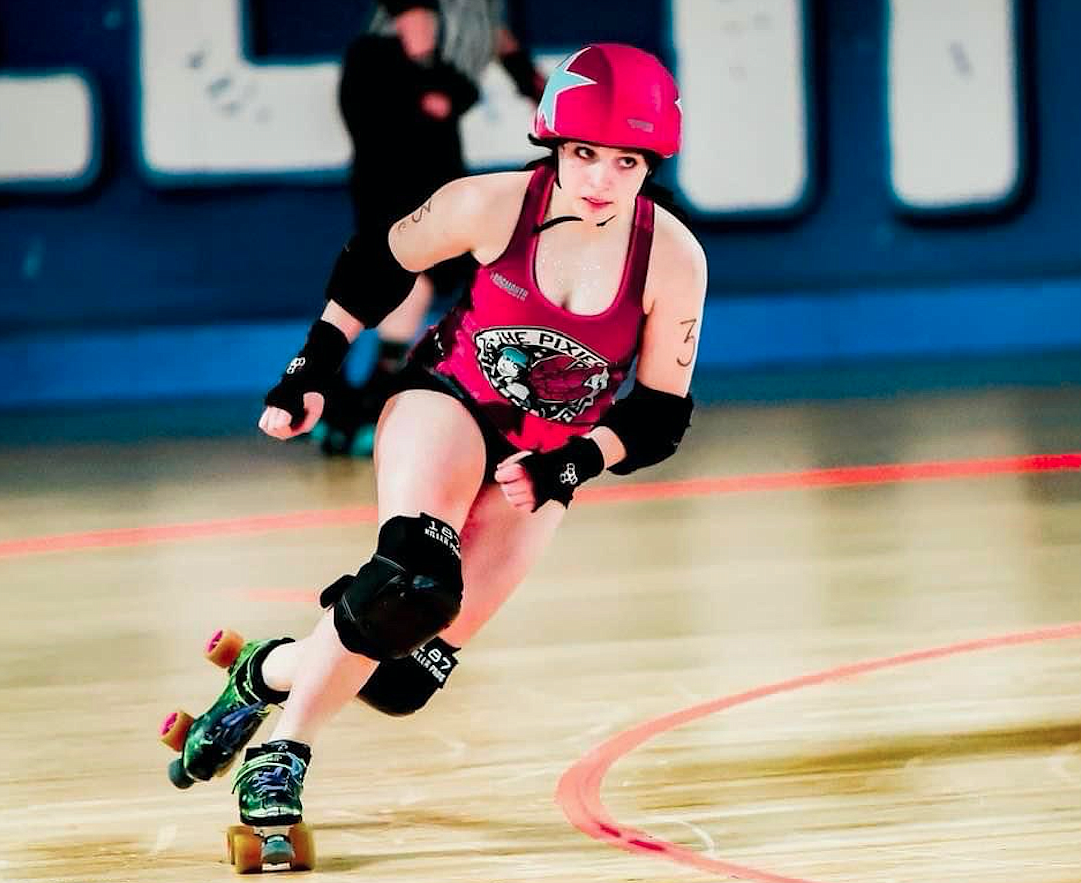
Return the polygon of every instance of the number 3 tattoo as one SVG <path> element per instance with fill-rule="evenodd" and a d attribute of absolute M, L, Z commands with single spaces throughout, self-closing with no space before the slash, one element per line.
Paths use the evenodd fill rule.
<path fill-rule="evenodd" d="M 678 323 L 682 326 L 687 326 L 687 332 L 683 342 L 691 345 L 691 352 L 686 361 L 678 356 L 676 358 L 677 363 L 682 367 L 688 367 L 692 364 L 696 343 L 696 338 L 694 331 L 698 320 L 692 318 Z"/>

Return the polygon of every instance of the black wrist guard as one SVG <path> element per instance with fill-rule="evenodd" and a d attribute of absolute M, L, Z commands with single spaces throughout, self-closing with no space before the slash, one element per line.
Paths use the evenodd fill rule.
<path fill-rule="evenodd" d="M 304 394 L 308 392 L 325 392 L 335 374 L 339 371 L 351 344 L 344 333 L 334 325 L 321 319 L 311 326 L 305 345 L 289 364 L 277 385 L 269 391 L 265 398 L 265 405 L 283 409 L 291 415 L 293 427 L 302 422 L 305 412 L 303 402 Z"/>
<path fill-rule="evenodd" d="M 598 445 L 592 439 L 577 436 L 559 448 L 546 453 L 535 453 L 523 458 L 520 463 L 532 480 L 535 503 L 532 511 L 537 511 L 546 501 L 555 500 L 568 508 L 574 492 L 582 483 L 600 474 L 604 469 L 603 455 Z"/>
<path fill-rule="evenodd" d="M 519 49 L 500 57 L 500 62 L 514 83 L 519 94 L 539 102 L 541 95 L 537 90 L 543 86 L 543 80 L 539 75 L 528 52 L 523 49 Z"/>
<path fill-rule="evenodd" d="M 613 404 L 597 424 L 611 429 L 623 443 L 626 453 L 625 459 L 609 468 L 612 473 L 622 475 L 659 463 L 675 453 L 690 422 L 694 402 L 690 395 L 683 397 L 653 389 L 636 381 L 630 393 Z"/>
<path fill-rule="evenodd" d="M 337 258 L 326 287 L 325 296 L 327 300 L 333 300 L 369 329 L 375 327 L 409 296 L 418 274 L 404 269 L 391 252 L 386 236 L 354 235 L 345 245 Z"/>

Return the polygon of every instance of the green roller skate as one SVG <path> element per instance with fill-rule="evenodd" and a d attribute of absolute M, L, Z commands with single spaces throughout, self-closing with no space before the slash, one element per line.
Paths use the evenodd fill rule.
<path fill-rule="evenodd" d="M 288 694 L 272 690 L 264 683 L 259 672 L 262 662 L 273 648 L 293 640 L 286 638 L 247 643 L 235 632 L 224 630 L 214 634 L 204 652 L 209 660 L 229 671 L 226 686 L 212 706 L 202 715 L 195 719 L 179 709 L 168 716 L 161 727 L 161 740 L 181 755 L 169 764 L 168 778 L 177 788 L 186 789 L 197 781 L 206 781 L 225 772 L 255 733 L 274 705 L 284 701 Z"/>
<path fill-rule="evenodd" d="M 247 750 L 244 762 L 235 774 L 233 789 L 238 795 L 241 825 L 231 831 L 230 857 L 238 872 L 258 871 L 265 865 L 289 864 L 294 869 L 313 866 L 314 852 L 310 833 L 302 823 L 303 810 L 301 800 L 304 777 L 310 762 L 310 748 L 302 743 L 279 739 Z"/>

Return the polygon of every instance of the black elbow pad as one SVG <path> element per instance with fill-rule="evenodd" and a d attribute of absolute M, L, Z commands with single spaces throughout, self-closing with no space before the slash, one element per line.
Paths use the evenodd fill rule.
<path fill-rule="evenodd" d="M 335 263 L 326 287 L 326 300 L 333 300 L 368 328 L 376 327 L 383 319 L 405 300 L 411 291 L 418 274 L 407 270 L 398 263 L 384 237 L 373 243 L 371 237 L 354 235 L 344 246 Z"/>
<path fill-rule="evenodd" d="M 608 470 L 615 474 L 624 475 L 661 462 L 675 453 L 690 423 L 694 399 L 689 395 L 682 397 L 659 391 L 636 382 L 630 393 L 613 404 L 600 420 L 598 425 L 607 426 L 618 436 L 626 451 L 626 457 Z"/>

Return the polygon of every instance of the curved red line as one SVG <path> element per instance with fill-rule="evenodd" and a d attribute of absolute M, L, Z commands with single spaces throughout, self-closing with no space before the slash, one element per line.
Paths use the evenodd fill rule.
<path fill-rule="evenodd" d="M 1081 470 L 1081 451 L 1059 454 L 903 464 L 871 465 L 619 485 L 584 489 L 576 495 L 576 503 L 592 504 L 695 497 L 742 493 L 853 486 Z M 376 506 L 363 506 L 187 523 L 37 536 L 0 542 L 0 558 L 47 553 L 130 546 L 305 528 L 377 522 Z"/>
<path fill-rule="evenodd" d="M 584 834 L 635 854 L 659 855 L 676 862 L 708 871 L 762 883 L 815 883 L 804 878 L 788 877 L 707 857 L 618 822 L 610 816 L 599 795 L 605 774 L 615 762 L 650 738 L 704 716 L 769 696 L 875 671 L 959 654 L 1022 644 L 1081 637 L 1081 621 L 1058 626 L 964 642 L 841 666 L 760 687 L 707 702 L 648 721 L 616 735 L 592 750 L 565 772 L 558 785 L 556 799 L 569 821 Z"/>

